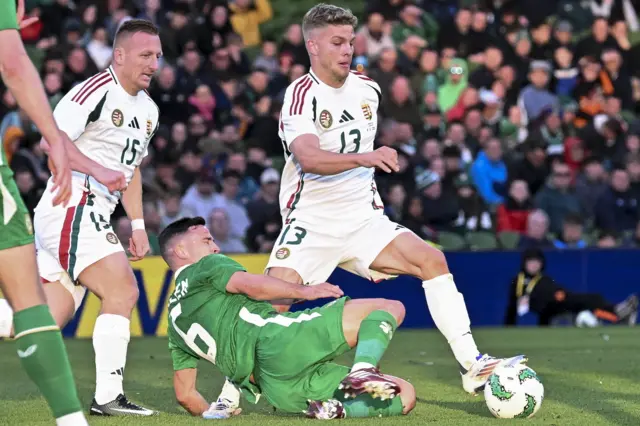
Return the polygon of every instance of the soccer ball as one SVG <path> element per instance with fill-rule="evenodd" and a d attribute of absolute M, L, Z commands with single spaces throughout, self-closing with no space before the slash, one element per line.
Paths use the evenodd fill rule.
<path fill-rule="evenodd" d="M 497 367 L 490 377 L 484 389 L 485 400 L 488 408 L 495 417 L 502 418 L 529 418 L 534 416 L 541 406 L 544 396 L 544 386 L 535 371 L 525 365 L 518 363 L 513 365 L 508 364 Z"/>

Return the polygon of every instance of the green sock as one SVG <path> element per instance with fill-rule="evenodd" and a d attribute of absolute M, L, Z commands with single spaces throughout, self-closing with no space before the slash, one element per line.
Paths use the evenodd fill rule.
<path fill-rule="evenodd" d="M 30 378 L 36 385 L 47 401 L 55 418 L 81 411 L 82 408 L 78 397 L 70 365 L 60 331 L 56 325 L 47 305 L 38 305 L 14 313 L 14 325 L 18 354 L 23 367 Z"/>
<path fill-rule="evenodd" d="M 369 364 L 375 367 L 378 365 L 389 344 L 397 325 L 395 318 L 389 312 L 378 310 L 371 313 L 362 321 L 358 334 L 358 341 L 354 361 L 354 369 L 358 369 L 363 364 Z"/>
<path fill-rule="evenodd" d="M 399 396 L 386 400 L 374 399 L 370 394 L 362 394 L 353 399 L 343 400 L 343 406 L 345 410 L 346 418 L 382 417 L 397 416 L 403 414 L 403 407 L 401 399 Z"/>

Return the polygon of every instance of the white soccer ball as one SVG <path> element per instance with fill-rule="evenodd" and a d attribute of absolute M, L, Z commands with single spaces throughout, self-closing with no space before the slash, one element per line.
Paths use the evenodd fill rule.
<path fill-rule="evenodd" d="M 484 389 L 485 400 L 488 408 L 495 417 L 502 418 L 532 418 L 541 406 L 544 396 L 544 387 L 536 372 L 527 366 L 519 363 L 514 365 L 503 365 L 496 368 L 490 377 Z"/>

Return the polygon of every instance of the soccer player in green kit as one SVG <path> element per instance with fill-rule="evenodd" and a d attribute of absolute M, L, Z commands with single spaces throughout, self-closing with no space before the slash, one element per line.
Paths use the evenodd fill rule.
<path fill-rule="evenodd" d="M 264 275 L 248 274 L 240 264 L 221 254 L 202 218 L 185 218 L 171 224 L 158 236 L 162 255 L 175 274 L 175 290 L 169 301 L 168 336 L 174 371 L 174 388 L 178 402 L 192 415 L 208 417 L 210 405 L 196 389 L 197 360 L 205 360 L 217 365 L 223 374 L 238 387 L 249 401 L 255 403 L 261 394 L 275 408 L 286 412 L 303 413 L 312 418 L 329 419 L 348 417 L 374 417 L 407 414 L 415 406 L 415 391 L 407 381 L 379 373 L 377 366 L 405 312 L 401 302 L 382 299 L 349 300 L 337 286 L 326 283 L 315 286 L 301 286 Z M 313 300 L 327 297 L 338 299 L 324 306 L 299 312 L 279 314 L 268 301 L 282 299 Z M 331 362 L 336 357 L 356 347 L 355 362 L 351 369 Z"/>
<path fill-rule="evenodd" d="M 24 369 L 37 386 L 47 401 L 58 426 L 74 426 L 87 425 L 77 394 L 70 365 L 60 331 L 46 304 L 37 268 L 33 232 L 30 217 L 13 179 L 13 175 L 3 151 L 0 158 L 0 201 L 2 205 L 0 212 L 0 285 L 7 300 L 0 300 L 0 309 L 13 307 L 13 322 L 19 357 Z M 0 0 L 0 72 L 3 82 L 15 97 L 19 106 L 27 113 L 50 144 L 49 163 L 56 184 L 53 189 L 57 192 L 54 201 L 56 205 L 66 205 L 71 195 L 71 174 L 65 148 L 65 137 L 56 125 L 38 74 L 26 53 L 18 31 L 34 22 L 37 18 L 22 19 L 24 15 L 24 0 L 19 0 L 17 10 L 15 0 Z"/>

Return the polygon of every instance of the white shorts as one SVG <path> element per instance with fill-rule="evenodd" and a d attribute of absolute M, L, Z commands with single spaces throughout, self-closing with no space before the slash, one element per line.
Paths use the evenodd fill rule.
<path fill-rule="evenodd" d="M 293 269 L 298 273 L 306 285 L 315 285 L 326 281 L 337 266 L 371 280 L 383 279 L 390 276 L 369 270 L 370 266 L 383 249 L 400 234 L 412 231 L 391 221 L 384 215 L 376 215 L 354 227 L 352 231 L 339 236 L 326 233 L 330 225 L 305 223 L 302 219 L 298 218 L 284 226 L 272 251 L 268 264 L 266 268 L 281 267 Z"/>
<path fill-rule="evenodd" d="M 111 254 L 124 251 L 122 245 L 111 227 L 110 220 L 113 205 L 99 197 L 93 195 L 86 187 L 78 185 L 74 182 L 72 197 L 67 207 L 52 206 L 52 195 L 47 187 L 35 211 L 34 221 L 35 241 L 39 272 L 44 283 L 60 281 L 73 297 L 78 308 L 86 291 L 77 281 L 79 276 L 86 268 Z"/>

